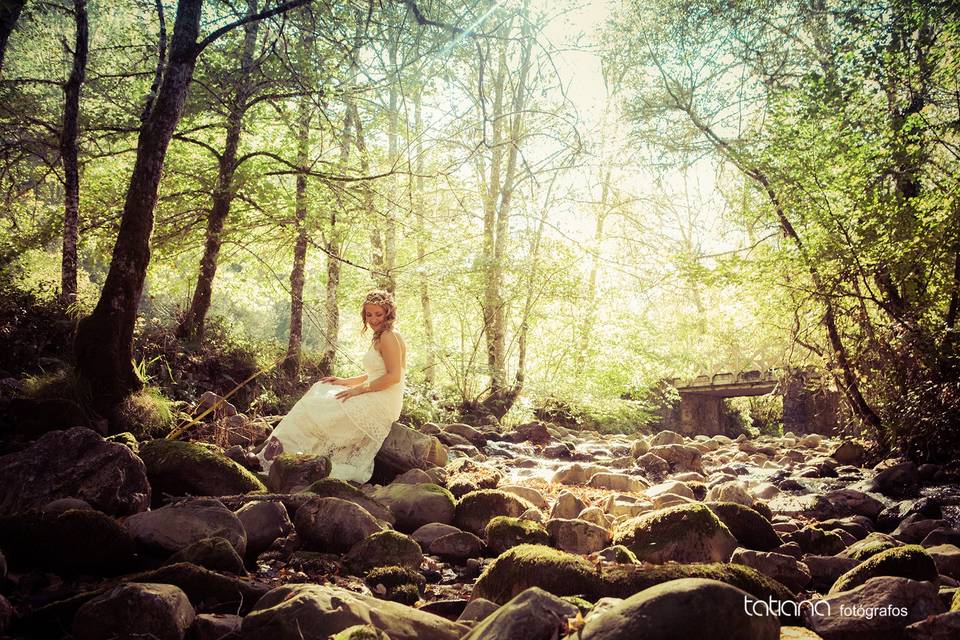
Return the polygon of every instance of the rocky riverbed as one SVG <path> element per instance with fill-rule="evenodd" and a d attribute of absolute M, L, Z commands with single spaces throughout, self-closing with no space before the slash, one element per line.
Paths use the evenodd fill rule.
<path fill-rule="evenodd" d="M 919 465 L 893 458 L 868 466 L 868 448 L 860 442 L 809 435 L 731 439 L 723 436 L 687 438 L 669 431 L 645 436 L 601 435 L 534 421 L 503 433 L 496 425 L 428 424 L 417 431 L 396 423 L 378 458 L 373 483 L 356 486 L 327 478 L 329 461 L 314 456 L 283 456 L 267 476 L 258 475 L 248 446 L 224 450 L 210 443 L 104 438 L 85 428 L 51 432 L 0 459 L 0 634 L 25 638 L 165 638 L 276 640 L 371 638 L 403 640 L 707 638 L 711 639 L 960 639 L 960 466 Z"/>

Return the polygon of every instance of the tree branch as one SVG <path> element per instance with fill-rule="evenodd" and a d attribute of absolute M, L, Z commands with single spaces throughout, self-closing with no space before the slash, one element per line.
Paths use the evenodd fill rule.
<path fill-rule="evenodd" d="M 249 14 L 210 33 L 196 45 L 195 55 L 199 55 L 206 47 L 230 31 L 247 23 L 265 19 L 277 15 L 306 4 L 310 4 L 311 0 L 290 0 L 271 9 L 268 9 L 255 14 Z"/>

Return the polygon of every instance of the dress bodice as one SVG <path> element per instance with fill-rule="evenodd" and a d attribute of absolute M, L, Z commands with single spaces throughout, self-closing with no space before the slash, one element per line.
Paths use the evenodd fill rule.
<path fill-rule="evenodd" d="M 386 373 L 386 367 L 382 356 L 372 343 L 370 347 L 362 359 L 361 364 L 368 377 L 368 381 L 372 381 Z M 401 368 L 401 380 L 405 379 L 405 370 Z"/>

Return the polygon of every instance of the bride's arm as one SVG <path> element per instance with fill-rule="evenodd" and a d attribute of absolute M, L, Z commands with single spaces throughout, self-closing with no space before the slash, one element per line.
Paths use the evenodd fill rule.
<path fill-rule="evenodd" d="M 402 350 L 397 336 L 391 331 L 385 331 L 380 338 L 380 352 L 385 364 L 386 373 L 365 385 L 341 392 L 337 394 L 338 398 L 345 399 L 362 393 L 380 391 L 400 382 L 402 375 Z"/>
<path fill-rule="evenodd" d="M 364 373 L 357 376 L 349 378 L 342 378 L 331 376 L 324 377 L 320 379 L 320 382 L 344 386 L 354 387 L 361 384 L 367 380 L 368 375 Z"/>

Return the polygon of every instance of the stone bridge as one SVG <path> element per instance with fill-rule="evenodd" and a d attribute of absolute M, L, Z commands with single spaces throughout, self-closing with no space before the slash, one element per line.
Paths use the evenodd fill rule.
<path fill-rule="evenodd" d="M 711 376 L 703 375 L 689 380 L 675 379 L 668 381 L 680 394 L 681 402 L 665 416 L 665 426 L 686 435 L 709 434 L 737 435 L 737 420 L 724 404 L 726 398 L 777 394 L 783 397 L 783 420 L 785 432 L 832 434 L 837 426 L 838 395 L 824 386 L 820 374 L 811 369 L 795 369 L 791 370 L 771 369 L 766 371 L 753 370 L 736 373 L 723 372 Z"/>

